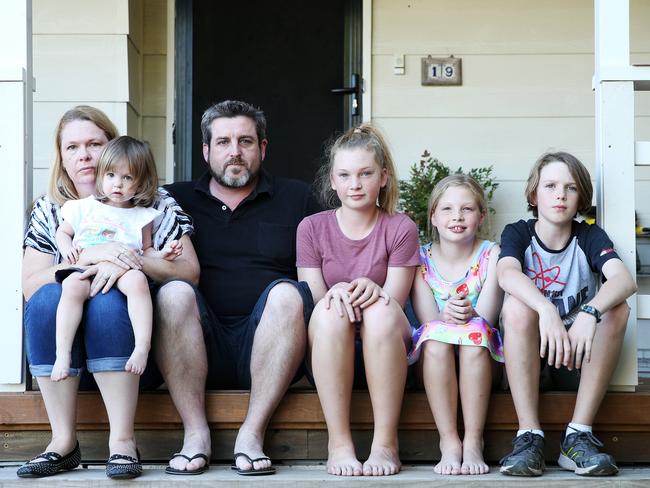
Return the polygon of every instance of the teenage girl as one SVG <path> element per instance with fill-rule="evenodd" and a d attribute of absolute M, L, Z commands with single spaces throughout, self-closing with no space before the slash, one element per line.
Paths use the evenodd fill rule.
<path fill-rule="evenodd" d="M 124 245 L 125 252 L 134 249 L 149 256 L 157 255 L 171 261 L 182 254 L 182 245 L 175 240 L 159 252 L 152 248 L 152 222 L 161 213 L 151 207 L 157 194 L 158 180 L 153 156 L 148 144 L 128 136 L 122 136 L 108 142 L 99 159 L 96 171 L 96 195 L 66 202 L 60 210 L 63 220 L 56 233 L 56 240 L 62 256 L 71 264 L 75 264 L 82 249 L 95 245 L 115 241 Z M 56 359 L 51 375 L 53 382 L 68 378 L 71 361 L 72 344 L 83 313 L 84 302 L 94 293 L 89 273 L 80 268 L 72 267 L 56 272 L 56 279 L 62 283 L 62 293 L 57 310 L 56 323 Z M 151 342 L 152 320 L 152 305 L 147 278 L 141 270 L 129 269 L 116 282 L 118 289 L 127 296 L 128 311 L 135 337 L 135 348 L 125 365 L 125 370 L 140 375 L 145 369 Z"/>
<path fill-rule="evenodd" d="M 503 363 L 503 351 L 501 337 L 496 327 L 504 294 L 497 283 L 496 265 L 500 250 L 497 244 L 476 236 L 486 216 L 487 207 L 483 190 L 472 177 L 457 174 L 446 177 L 435 186 L 429 201 L 430 230 L 434 241 L 420 248 L 420 272 L 416 274 L 411 295 L 417 318 L 423 324 L 413 336 L 413 349 L 409 355 L 409 363 L 419 362 L 425 389 L 440 437 L 441 461 L 433 468 L 437 474 L 486 474 L 489 469 L 483 458 L 483 433 L 492 382 L 492 359 Z M 457 405 L 459 393 L 463 412 L 464 434 L 461 442 L 457 426 Z"/>
<path fill-rule="evenodd" d="M 398 181 L 393 162 L 386 144 L 377 129 L 365 124 L 347 132 L 337 139 L 329 152 L 329 162 L 321 170 L 321 195 L 331 209 L 308 217 L 300 223 L 297 233 L 297 255 L 298 277 L 309 284 L 316 305 L 308 328 L 311 366 L 329 433 L 327 472 L 336 475 L 391 475 L 399 472 L 401 465 L 398 454 L 397 429 L 407 371 L 406 355 L 411 342 L 411 328 L 403 310 L 418 262 L 418 237 L 416 225 L 405 215 L 396 212 L 398 197 Z M 350 428 L 350 405 L 353 386 L 366 384 L 371 398 L 375 428 L 370 455 L 363 465 L 357 459 Z"/>

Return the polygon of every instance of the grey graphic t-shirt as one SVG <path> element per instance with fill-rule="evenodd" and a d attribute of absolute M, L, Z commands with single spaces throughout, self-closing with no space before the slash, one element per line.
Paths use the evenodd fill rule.
<path fill-rule="evenodd" d="M 547 248 L 535 232 L 536 218 L 526 221 L 522 220 L 506 226 L 501 236 L 501 250 L 500 259 L 509 255 L 519 260 L 523 271 L 535 284 L 542 294 L 556 306 L 562 318 L 593 297 L 598 289 L 594 273 L 600 273 L 605 262 L 618 256 L 613 247 L 613 243 L 600 227 L 573 220 L 571 236 L 565 247 L 560 250 L 552 250 Z"/>

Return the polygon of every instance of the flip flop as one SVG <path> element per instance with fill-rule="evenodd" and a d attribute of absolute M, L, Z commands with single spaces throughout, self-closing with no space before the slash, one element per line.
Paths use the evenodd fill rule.
<path fill-rule="evenodd" d="M 171 459 L 178 457 L 182 457 L 186 459 L 189 463 L 196 459 L 204 459 L 207 464 L 195 470 L 180 470 L 167 465 L 165 473 L 173 475 L 198 475 L 203 473 L 209 469 L 209 459 L 207 455 L 202 453 L 198 453 L 191 457 L 185 455 L 181 453 L 173 454 Z"/>
<path fill-rule="evenodd" d="M 276 473 L 275 467 L 271 466 L 267 468 L 256 469 L 252 468 L 247 470 L 241 469 L 236 465 L 236 461 L 238 457 L 243 457 L 253 466 L 254 462 L 265 460 L 270 460 L 270 458 L 265 456 L 260 458 L 252 459 L 246 454 L 242 452 L 234 453 L 234 457 L 231 469 L 237 472 L 237 474 L 244 476 L 252 476 L 271 475 Z"/>

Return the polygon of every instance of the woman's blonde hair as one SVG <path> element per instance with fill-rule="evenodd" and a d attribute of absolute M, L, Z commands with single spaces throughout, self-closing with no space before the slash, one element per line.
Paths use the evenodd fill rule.
<path fill-rule="evenodd" d="M 152 205 L 157 195 L 158 179 L 154 158 L 149 144 L 129 136 L 122 136 L 112 140 L 106 145 L 99 158 L 96 174 L 96 198 L 104 203 L 109 197 L 103 193 L 102 181 L 106 173 L 111 172 L 117 164 L 123 161 L 127 164 L 137 190 L 132 200 L 134 206 L 148 207 Z"/>
<path fill-rule="evenodd" d="M 470 191 L 474 197 L 481 213 L 487 217 L 488 213 L 487 202 L 484 191 L 480 184 L 471 176 L 463 174 L 453 174 L 444 178 L 437 183 L 431 193 L 428 204 L 428 213 L 427 226 L 428 234 L 432 240 L 436 241 L 440 238 L 437 229 L 431 224 L 431 217 L 438 205 L 444 193 L 451 187 L 463 187 Z"/>
<path fill-rule="evenodd" d="M 63 160 L 61 154 L 61 135 L 64 127 L 69 123 L 75 121 L 87 121 L 91 122 L 104 132 L 106 138 L 110 141 L 119 135 L 118 130 L 105 113 L 100 110 L 90 106 L 84 105 L 79 105 L 65 112 L 61 118 L 56 128 L 54 142 L 55 156 L 53 164 L 51 168 L 48 189 L 48 197 L 54 202 L 60 205 L 69 200 L 75 200 L 79 198 L 78 193 L 71 179 L 63 167 Z"/>
<path fill-rule="evenodd" d="M 335 156 L 341 150 L 365 149 L 373 153 L 375 161 L 382 170 L 386 169 L 387 179 L 386 185 L 380 191 L 378 198 L 378 206 L 389 214 L 394 214 L 397 209 L 399 194 L 399 185 L 394 162 L 384 138 L 378 129 L 370 124 L 363 124 L 355 128 L 352 128 L 336 139 L 327 152 L 329 160 L 319 169 L 316 179 L 316 186 L 323 204 L 327 208 L 339 207 L 341 203 L 331 184 L 331 177 Z"/>
<path fill-rule="evenodd" d="M 593 189 L 589 172 L 580 160 L 571 154 L 566 152 L 550 152 L 542 155 L 536 162 L 530 172 L 527 182 L 525 193 L 528 205 L 528 210 L 533 212 L 534 217 L 538 217 L 538 210 L 535 203 L 536 195 L 540 180 L 541 170 L 547 165 L 554 162 L 559 162 L 564 163 L 567 167 L 576 184 L 578 192 L 578 213 L 586 213 L 590 210 L 592 205 Z"/>

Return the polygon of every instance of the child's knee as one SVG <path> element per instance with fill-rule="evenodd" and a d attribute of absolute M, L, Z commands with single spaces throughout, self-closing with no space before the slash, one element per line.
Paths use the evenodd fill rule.
<path fill-rule="evenodd" d="M 523 302 L 509 294 L 504 301 L 501 313 L 503 323 L 506 335 L 510 331 L 527 331 L 533 328 L 537 329 L 538 325 L 538 316 L 536 312 Z"/>
<path fill-rule="evenodd" d="M 422 356 L 422 361 L 433 361 L 436 363 L 447 359 L 454 355 L 454 345 L 435 340 L 428 340 L 421 344 Z"/>
<path fill-rule="evenodd" d="M 625 301 L 610 309 L 603 317 L 604 324 L 599 325 L 604 325 L 616 335 L 624 335 L 626 330 L 630 312 L 630 308 Z"/>
<path fill-rule="evenodd" d="M 119 285 L 125 288 L 126 291 L 135 291 L 142 292 L 146 290 L 148 293 L 149 287 L 148 282 L 146 277 L 144 273 L 138 270 L 131 269 L 119 278 Z"/>
<path fill-rule="evenodd" d="M 375 338 L 379 340 L 388 339 L 392 337 L 401 337 L 401 330 L 400 323 L 407 320 L 403 311 L 395 300 L 391 300 L 388 304 L 381 298 L 367 308 L 363 310 L 363 328 L 362 333 L 364 340 Z"/>
<path fill-rule="evenodd" d="M 316 305 L 312 313 L 309 324 L 310 334 L 316 333 L 320 336 L 326 335 L 329 336 L 340 336 L 350 334 L 354 329 L 354 325 L 351 323 L 345 310 L 344 310 L 342 318 L 332 302 L 328 310 L 325 305 L 325 301 L 321 300 Z"/>
<path fill-rule="evenodd" d="M 90 287 L 90 280 L 85 279 L 80 281 L 79 277 L 79 273 L 76 272 L 69 275 L 62 283 L 62 294 L 67 297 L 72 298 L 72 297 L 77 298 L 84 299 L 88 298 Z"/>

